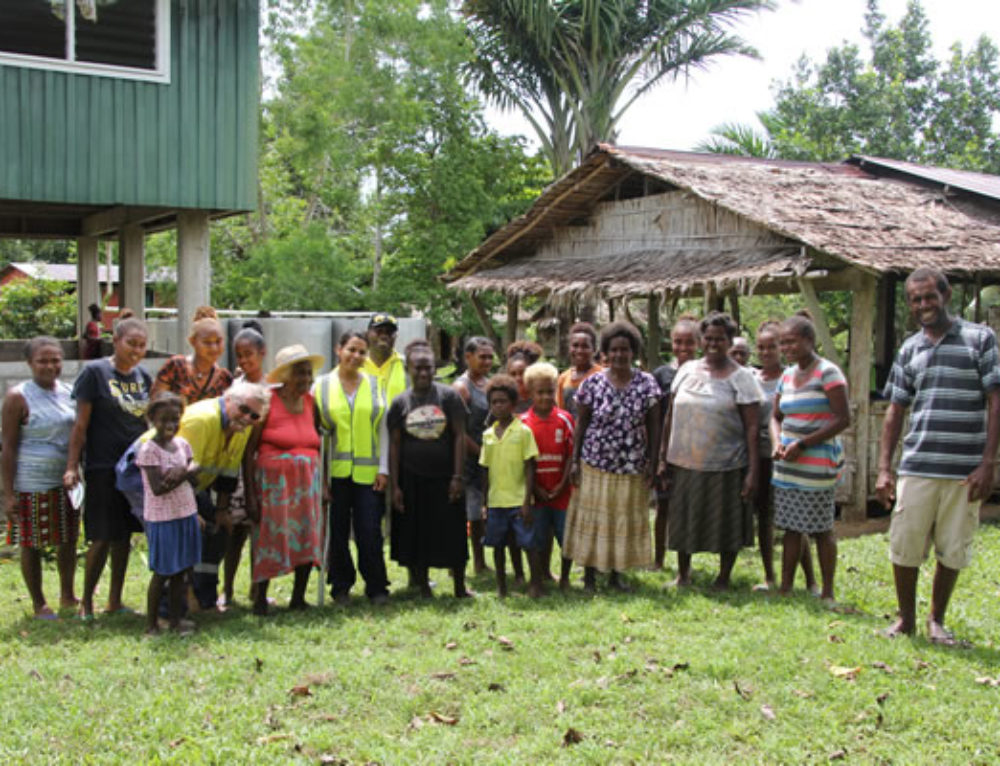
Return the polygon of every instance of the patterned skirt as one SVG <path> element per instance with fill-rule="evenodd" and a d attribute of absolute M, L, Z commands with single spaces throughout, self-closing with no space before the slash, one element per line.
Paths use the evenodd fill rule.
<path fill-rule="evenodd" d="M 779 487 L 775 487 L 775 526 L 786 531 L 814 534 L 827 532 L 833 529 L 835 517 L 835 489 L 807 490 Z"/>
<path fill-rule="evenodd" d="M 18 492 L 16 499 L 16 518 L 7 520 L 7 544 L 31 548 L 39 548 L 77 542 L 79 533 L 80 511 L 73 508 L 64 489 L 60 487 L 40 492 Z"/>
<path fill-rule="evenodd" d="M 668 524 L 668 549 L 689 554 L 700 552 L 733 553 L 753 544 L 753 514 L 752 503 L 743 501 L 741 494 L 744 477 L 744 468 L 713 472 L 697 471 L 671 466 L 672 478 L 670 489 Z"/>
<path fill-rule="evenodd" d="M 261 457 L 258 463 L 257 478 L 261 509 L 261 520 L 253 532 L 253 562 L 252 581 L 257 582 L 286 574 L 303 565 L 319 566 L 322 554 L 322 517 L 320 460 L 318 455 L 312 456 L 286 454 Z"/>
<path fill-rule="evenodd" d="M 602 571 L 620 571 L 630 568 L 648 566 L 651 562 L 649 492 L 642 474 L 617 474 L 602 471 L 583 463 L 581 467 L 581 481 L 571 500 L 566 519 L 564 555 L 580 565 L 597 568 Z"/>

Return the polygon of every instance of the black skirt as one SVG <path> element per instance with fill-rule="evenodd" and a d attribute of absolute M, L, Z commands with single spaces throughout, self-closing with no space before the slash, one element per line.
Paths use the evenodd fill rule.
<path fill-rule="evenodd" d="M 468 555 L 466 537 L 466 517 L 464 500 L 460 498 L 457 502 L 450 502 L 448 494 L 451 477 L 442 478 L 421 476 L 407 471 L 403 468 L 400 483 L 404 498 L 404 513 L 393 507 L 390 546 L 391 558 L 404 567 L 464 568 Z"/>

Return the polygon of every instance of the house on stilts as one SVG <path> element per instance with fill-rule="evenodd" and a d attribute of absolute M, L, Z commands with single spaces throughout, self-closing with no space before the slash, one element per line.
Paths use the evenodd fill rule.
<path fill-rule="evenodd" d="M 178 314 L 189 318 L 197 305 L 210 303 L 209 220 L 255 208 L 259 81 L 259 0 L 2 0 L 0 14 L 0 237 L 72 239 L 77 243 L 77 288 L 80 328 L 85 324 L 87 304 L 100 302 L 97 247 L 102 239 L 118 241 L 123 301 L 141 317 L 144 312 L 144 244 L 146 233 L 176 228 Z M 187 323 L 180 322 L 177 333 L 184 335 Z"/>

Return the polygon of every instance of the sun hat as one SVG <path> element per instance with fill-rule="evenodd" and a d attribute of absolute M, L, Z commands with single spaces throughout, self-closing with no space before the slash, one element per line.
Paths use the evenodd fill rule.
<path fill-rule="evenodd" d="M 307 348 L 301 344 L 294 344 L 282 348 L 276 353 L 274 368 L 267 374 L 267 381 L 271 383 L 283 383 L 292 367 L 299 362 L 307 361 L 311 363 L 314 376 L 318 373 L 325 363 L 325 356 L 318 354 L 310 354 Z"/>

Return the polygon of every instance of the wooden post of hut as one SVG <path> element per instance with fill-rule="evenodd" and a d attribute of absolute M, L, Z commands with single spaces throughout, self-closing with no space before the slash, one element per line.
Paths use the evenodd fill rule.
<path fill-rule="evenodd" d="M 650 372 L 660 364 L 661 330 L 660 325 L 660 315 L 661 295 L 652 292 L 648 298 L 648 325 L 647 332 L 646 367 Z"/>
<path fill-rule="evenodd" d="M 870 386 L 873 344 L 872 340 L 877 282 L 874 275 L 859 271 L 857 275 L 858 283 L 852 295 L 849 365 L 848 377 L 850 404 L 855 440 L 855 462 L 851 503 L 845 509 L 844 517 L 845 521 L 863 521 L 866 517 L 869 486 L 870 408 Z"/>
<path fill-rule="evenodd" d="M 517 339 L 517 331 L 519 308 L 519 298 L 516 294 L 508 293 L 506 300 L 507 314 L 504 341 L 504 348 L 500 350 L 502 355 L 506 355 L 506 348 Z"/>

